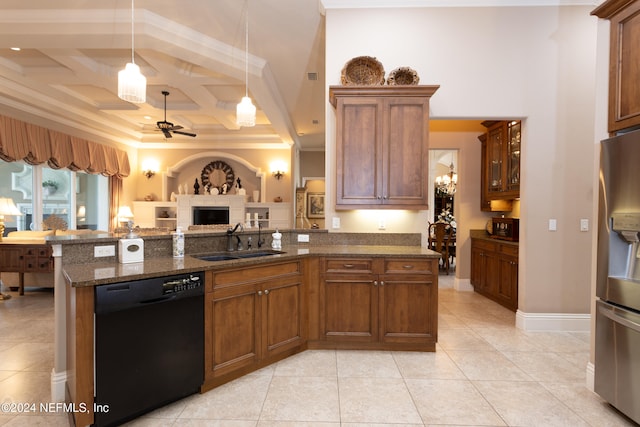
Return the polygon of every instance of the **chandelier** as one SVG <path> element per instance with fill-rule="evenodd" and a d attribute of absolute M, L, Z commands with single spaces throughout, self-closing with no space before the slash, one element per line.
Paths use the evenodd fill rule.
<path fill-rule="evenodd" d="M 118 97 L 126 101 L 134 103 L 144 103 L 146 100 L 146 78 L 140 71 L 140 67 L 134 63 L 134 0 L 131 1 L 131 18 L 132 32 L 131 30 L 132 42 L 132 54 L 131 62 L 126 64 L 125 68 L 118 73 Z"/>
<path fill-rule="evenodd" d="M 245 35 L 245 94 L 240 103 L 237 104 L 236 113 L 236 124 L 240 126 L 250 127 L 255 126 L 256 116 L 256 108 L 253 104 L 251 99 L 248 95 L 248 43 L 249 25 L 248 0 L 246 2 L 246 12 Z"/>
<path fill-rule="evenodd" d="M 458 177 L 454 170 L 453 160 L 449 167 L 450 169 L 449 173 L 441 176 L 436 177 L 435 181 L 436 191 L 439 194 L 444 195 L 451 196 L 455 193 L 457 189 L 457 185 Z"/>

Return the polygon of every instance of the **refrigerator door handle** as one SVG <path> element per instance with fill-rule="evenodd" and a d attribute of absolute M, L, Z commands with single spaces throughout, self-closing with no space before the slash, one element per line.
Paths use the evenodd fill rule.
<path fill-rule="evenodd" d="M 615 313 L 613 309 L 603 306 L 598 307 L 600 313 L 613 321 L 633 330 L 640 333 L 640 324 L 627 319 Z"/>

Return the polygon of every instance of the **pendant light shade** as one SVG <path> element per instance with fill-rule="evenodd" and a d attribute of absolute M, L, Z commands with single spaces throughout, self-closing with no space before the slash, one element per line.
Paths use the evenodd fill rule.
<path fill-rule="evenodd" d="M 126 64 L 125 68 L 118 73 L 118 97 L 126 101 L 134 103 L 144 103 L 146 100 L 146 78 L 141 74 L 139 66 L 135 65 L 134 56 L 134 0 L 132 0 L 131 7 L 131 30 L 132 44 L 131 62 Z"/>
<path fill-rule="evenodd" d="M 249 19 L 248 8 L 248 0 L 245 2 L 246 10 L 245 37 L 245 43 L 246 47 L 245 52 L 245 94 L 240 103 L 237 104 L 236 113 L 236 124 L 240 126 L 250 127 L 255 126 L 256 118 L 256 108 L 253 104 L 251 99 L 248 95 L 248 38 L 249 30 L 248 23 Z"/>
<path fill-rule="evenodd" d="M 134 63 L 127 63 L 125 68 L 118 73 L 118 96 L 123 100 L 134 103 L 144 103 L 146 100 L 146 78 L 141 74 L 139 66 Z"/>
<path fill-rule="evenodd" d="M 247 96 L 242 98 L 241 102 L 237 104 L 236 115 L 236 123 L 240 126 L 250 127 L 255 126 L 256 114 L 256 108 L 253 104 L 251 98 Z"/>

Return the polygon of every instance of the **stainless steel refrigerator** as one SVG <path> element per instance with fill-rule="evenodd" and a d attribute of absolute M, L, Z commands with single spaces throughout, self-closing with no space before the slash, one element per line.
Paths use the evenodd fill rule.
<path fill-rule="evenodd" d="M 612 405 L 636 422 L 640 423 L 640 213 L 640 129 L 602 141 L 601 145 L 599 199 L 598 246 L 596 303 L 595 360 L 595 391 Z"/>

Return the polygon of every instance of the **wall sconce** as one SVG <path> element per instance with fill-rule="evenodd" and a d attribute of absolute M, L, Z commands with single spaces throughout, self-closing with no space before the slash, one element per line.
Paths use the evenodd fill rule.
<path fill-rule="evenodd" d="M 142 162 L 142 173 L 149 179 L 154 176 L 159 169 L 159 165 L 157 161 L 152 159 L 147 159 Z"/>
<path fill-rule="evenodd" d="M 279 180 L 283 177 L 286 172 L 286 164 L 282 161 L 276 161 L 272 163 L 271 163 L 270 167 L 272 175 L 278 180 Z"/>

